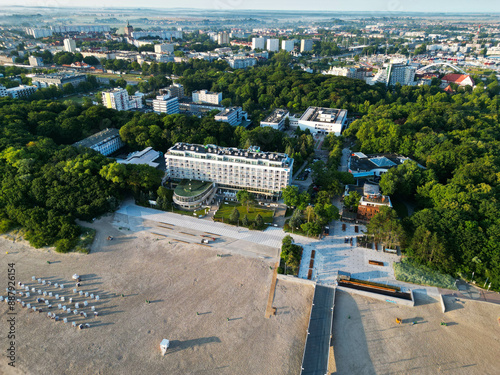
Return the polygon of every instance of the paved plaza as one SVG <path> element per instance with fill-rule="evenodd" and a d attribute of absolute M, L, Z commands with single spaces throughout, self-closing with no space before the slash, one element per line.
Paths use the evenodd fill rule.
<path fill-rule="evenodd" d="M 128 217 L 128 223 L 131 230 L 138 231 L 148 229 L 144 227 L 144 220 L 160 223 L 165 223 L 192 230 L 199 232 L 204 232 L 211 233 L 233 239 L 241 240 L 259 245 L 275 248 L 281 248 L 281 240 L 288 234 L 281 228 L 270 226 L 265 231 L 250 230 L 243 227 L 239 227 L 188 216 L 156 210 L 135 205 L 130 201 L 121 207 L 117 212 L 118 215 L 124 215 Z M 295 240 L 302 245 L 316 241 L 302 236 L 294 236 Z"/>
<path fill-rule="evenodd" d="M 315 250 L 314 268 L 312 274 L 312 280 L 323 285 L 335 285 L 338 270 L 339 271 L 349 272 L 353 278 L 401 287 L 403 291 L 410 289 L 425 292 L 431 295 L 439 295 L 437 287 L 420 286 L 395 280 L 393 262 L 400 262 L 400 256 L 376 250 L 372 250 L 357 246 L 355 237 L 361 235 L 366 230 L 364 226 L 358 225 L 359 233 L 355 233 L 354 224 L 346 223 L 346 231 L 342 231 L 342 222 L 337 221 L 330 225 L 330 235 L 319 241 L 305 244 L 298 276 L 307 279 L 312 250 Z M 374 260 L 383 262 L 384 266 L 369 265 L 368 260 Z M 353 246 L 344 242 L 345 237 L 353 237 Z"/>

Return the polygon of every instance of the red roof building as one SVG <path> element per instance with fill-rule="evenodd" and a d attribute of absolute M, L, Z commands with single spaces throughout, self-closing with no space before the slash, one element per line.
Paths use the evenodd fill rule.
<path fill-rule="evenodd" d="M 474 86 L 474 82 L 470 76 L 465 74 L 447 74 L 441 79 L 444 85 L 445 84 L 454 83 L 460 86 Z"/>

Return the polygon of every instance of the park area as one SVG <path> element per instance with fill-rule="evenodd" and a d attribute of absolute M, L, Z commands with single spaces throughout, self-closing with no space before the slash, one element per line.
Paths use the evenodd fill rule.
<path fill-rule="evenodd" d="M 416 293 L 416 303 L 414 307 L 406 307 L 337 290 L 335 305 L 333 331 L 334 357 L 337 375 L 406 374 L 493 374 L 498 373 L 498 356 L 500 327 L 497 321 L 500 314 L 500 305 L 492 304 L 460 299 L 450 296 L 445 297 L 447 312 L 443 314 L 439 300 L 420 293 Z M 397 318 L 401 319 L 401 324 L 396 323 Z"/>
<path fill-rule="evenodd" d="M 240 226 L 242 220 L 245 215 L 247 215 L 250 222 L 254 222 L 258 214 L 263 218 L 264 223 L 269 224 L 273 222 L 274 212 L 273 210 L 267 209 L 257 206 L 250 206 L 247 213 L 247 206 L 243 206 L 238 203 L 223 202 L 220 206 L 214 217 L 214 220 L 221 221 L 225 223 L 230 223 L 230 219 L 231 215 L 235 208 L 239 211 L 240 215 Z"/>
<path fill-rule="evenodd" d="M 310 285 L 278 280 L 273 306 L 277 307 L 277 315 L 266 320 L 265 314 L 272 274 L 273 261 L 226 253 L 222 250 L 194 244 L 174 243 L 145 231 L 133 232 L 113 226 L 109 215 L 88 225 L 98 230 L 90 254 L 75 253 L 61 254 L 49 249 L 33 249 L 24 242 L 0 238 L 0 264 L 15 263 L 17 281 L 33 283 L 32 276 L 67 284 L 64 291 L 71 294 L 75 284 L 71 279 L 74 273 L 81 275 L 82 281 L 79 289 L 101 295 L 97 308 L 99 316 L 86 318 L 69 316 L 69 322 L 55 321 L 47 317 L 47 311 L 38 314 L 16 304 L 17 359 L 16 368 L 8 367 L 6 355 L 0 359 L 0 374 L 143 374 L 299 374 L 314 289 Z M 81 330 L 71 326 L 72 319 L 85 320 L 91 327 Z M 164 339 L 170 340 L 170 347 L 165 356 L 161 355 L 159 344 Z M 8 305 L 0 301 L 0 319 L 6 322 Z M 5 338 L 7 334 L 7 324 L 1 324 L 0 335 Z M 62 314 L 56 306 L 52 311 Z"/>

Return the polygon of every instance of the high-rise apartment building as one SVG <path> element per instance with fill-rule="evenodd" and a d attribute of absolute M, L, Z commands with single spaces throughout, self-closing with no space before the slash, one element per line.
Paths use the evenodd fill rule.
<path fill-rule="evenodd" d="M 102 91 L 102 100 L 105 107 L 114 109 L 119 111 L 133 109 L 142 108 L 143 106 L 141 97 L 135 96 L 129 97 L 127 90 L 118 88 L 108 91 Z"/>
<path fill-rule="evenodd" d="M 155 44 L 154 47 L 155 53 L 173 53 L 174 51 L 174 45 L 169 43 L 165 43 L 161 44 Z"/>
<path fill-rule="evenodd" d="M 76 43 L 74 39 L 71 39 L 67 38 L 69 39 L 64 39 L 64 49 L 66 52 L 70 52 L 72 53 L 76 51 Z"/>
<path fill-rule="evenodd" d="M 219 32 L 217 35 L 217 42 L 220 46 L 221 45 L 229 44 L 229 34 L 226 32 Z"/>
<path fill-rule="evenodd" d="M 313 40 L 309 39 L 302 39 L 301 42 L 300 52 L 307 52 L 312 51 L 313 47 Z"/>
<path fill-rule="evenodd" d="M 260 38 L 252 38 L 252 50 L 259 49 L 265 49 L 265 43 L 266 39 L 262 37 L 258 37 Z"/>
<path fill-rule="evenodd" d="M 263 152 L 257 147 L 251 147 L 246 150 L 221 147 L 214 145 L 201 145 L 193 144 L 177 143 L 165 153 L 166 173 L 169 178 L 175 180 L 195 180 L 216 183 L 218 188 L 230 190 L 236 190 L 245 189 L 254 193 L 277 197 L 283 189 L 290 185 L 293 173 L 293 160 L 286 154 L 281 153 Z"/>
<path fill-rule="evenodd" d="M 288 52 L 292 52 L 294 49 L 294 40 L 284 40 L 283 39 L 281 48 L 286 51 Z"/>
<path fill-rule="evenodd" d="M 267 42 L 267 50 L 271 52 L 275 52 L 279 51 L 279 40 L 277 39 L 268 39 Z"/>

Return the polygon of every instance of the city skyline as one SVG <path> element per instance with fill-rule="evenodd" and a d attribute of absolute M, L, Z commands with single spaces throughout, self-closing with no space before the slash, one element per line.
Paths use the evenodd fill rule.
<path fill-rule="evenodd" d="M 150 1 L 147 6 L 134 0 L 110 1 L 106 7 L 102 8 L 102 2 L 95 0 L 86 1 L 82 0 L 71 1 L 63 0 L 47 0 L 42 2 L 35 0 L 8 1 L 4 5 L 9 6 L 44 7 L 52 8 L 65 7 L 76 7 L 106 9 L 117 8 L 142 8 L 149 9 L 153 8 L 166 9 L 189 9 L 228 10 L 277 10 L 284 9 L 292 11 L 314 11 L 321 10 L 325 11 L 366 12 L 398 12 L 453 13 L 491 13 L 500 12 L 500 4 L 494 4 L 487 0 L 480 0 L 473 2 L 463 0 L 457 1 L 448 0 L 437 2 L 430 0 L 425 0 L 417 2 L 410 2 L 402 0 L 359 0 L 354 3 L 335 0 L 318 0 L 311 4 L 297 1 L 275 0 L 271 1 L 257 0 L 251 2 L 242 0 L 214 0 L 210 2 L 199 0 L 185 0 L 179 8 L 179 2 L 155 0 Z"/>

